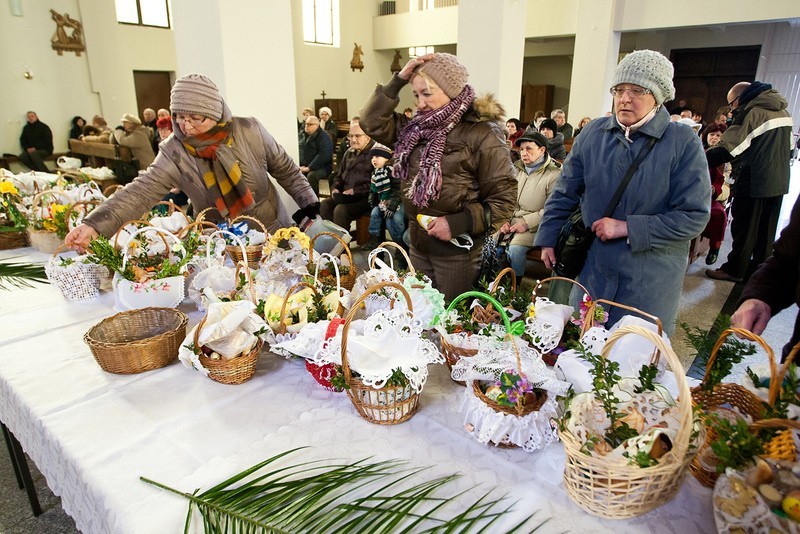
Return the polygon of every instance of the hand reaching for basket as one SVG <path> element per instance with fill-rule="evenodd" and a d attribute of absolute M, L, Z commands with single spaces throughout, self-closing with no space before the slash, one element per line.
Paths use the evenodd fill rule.
<path fill-rule="evenodd" d="M 85 252 L 92 240 L 99 237 L 99 233 L 93 228 L 85 224 L 81 224 L 68 233 L 65 238 L 65 244 L 71 248 L 81 253 Z"/>

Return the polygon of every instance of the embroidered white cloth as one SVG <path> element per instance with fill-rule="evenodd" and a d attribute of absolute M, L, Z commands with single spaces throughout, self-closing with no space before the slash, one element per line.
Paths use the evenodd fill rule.
<path fill-rule="evenodd" d="M 531 344 L 543 353 L 547 353 L 556 348 L 562 336 L 565 325 L 574 311 L 571 306 L 555 303 L 544 297 L 536 297 L 533 307 L 535 315 L 527 317 L 525 331 L 530 338 Z"/>
<path fill-rule="evenodd" d="M 395 370 L 399 369 L 408 380 L 415 392 L 421 391 L 428 377 L 428 364 L 445 362 L 434 343 L 422 338 L 422 326 L 405 310 L 396 309 L 389 311 L 379 311 L 365 320 L 362 333 L 348 331 L 347 351 L 350 368 L 359 374 L 364 383 L 377 389 L 383 387 Z M 341 328 L 335 336 L 328 340 L 313 358 L 314 363 L 321 365 L 332 363 L 341 365 L 342 337 Z"/>

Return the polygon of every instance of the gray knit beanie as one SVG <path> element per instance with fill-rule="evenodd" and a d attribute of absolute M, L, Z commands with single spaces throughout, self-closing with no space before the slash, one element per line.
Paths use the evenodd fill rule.
<path fill-rule="evenodd" d="M 673 82 L 674 69 L 672 64 L 665 56 L 658 52 L 650 50 L 638 50 L 629 54 L 618 63 L 612 82 L 611 87 L 624 83 L 629 83 L 651 90 L 658 106 L 664 102 L 674 99 L 675 93 Z"/>
<path fill-rule="evenodd" d="M 172 87 L 170 99 L 171 113 L 198 114 L 219 121 L 223 114 L 223 100 L 215 84 L 206 76 L 199 74 L 189 74 L 178 79 Z"/>
<path fill-rule="evenodd" d="M 417 72 L 426 74 L 429 77 L 438 85 L 449 98 L 454 98 L 462 92 L 468 81 L 468 72 L 466 68 L 458 62 L 456 56 L 448 53 L 435 53 L 433 59 L 426 61 L 417 68 Z"/>

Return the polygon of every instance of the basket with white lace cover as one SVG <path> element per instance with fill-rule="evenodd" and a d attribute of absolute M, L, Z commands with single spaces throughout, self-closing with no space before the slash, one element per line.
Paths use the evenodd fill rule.
<path fill-rule="evenodd" d="M 367 420 L 375 424 L 388 425 L 401 423 L 411 418 L 418 409 L 419 397 L 428 377 L 427 364 L 442 363 L 443 359 L 433 343 L 422 337 L 423 329 L 413 316 L 413 306 L 406 290 L 401 285 L 391 282 L 383 282 L 370 288 L 356 300 L 347 316 L 342 330 L 327 341 L 313 359 L 320 366 L 330 363 L 340 365 L 348 395 L 359 414 Z M 363 328 L 360 332 L 353 328 L 355 312 L 370 294 L 388 288 L 403 295 L 406 305 L 379 311 L 363 321 Z"/>
<path fill-rule="evenodd" d="M 490 296 L 477 292 L 467 292 L 455 298 L 454 302 L 470 297 L 478 297 L 494 306 L 507 332 L 505 341 L 494 346 L 485 345 L 472 356 L 458 360 L 452 367 L 452 379 L 468 384 L 462 402 L 461 411 L 465 427 L 479 442 L 504 447 L 521 447 L 527 452 L 538 450 L 557 440 L 554 421 L 558 416 L 557 397 L 566 395 L 570 385 L 557 379 L 552 371 L 547 368 L 538 352 L 510 334 L 511 326 L 507 316 L 500 303 Z"/>
<path fill-rule="evenodd" d="M 546 297 L 538 296 L 537 292 L 548 282 L 562 281 L 576 285 L 591 299 L 587 289 L 578 282 L 569 278 L 555 276 L 541 279 L 533 289 L 531 303 L 528 308 L 525 320 L 525 334 L 530 343 L 541 352 L 544 357 L 556 349 L 562 340 L 565 328 L 573 313 L 573 309 L 571 306 L 554 303 Z"/>
<path fill-rule="evenodd" d="M 45 265 L 45 272 L 49 281 L 58 288 L 66 300 L 77 302 L 89 302 L 95 300 L 99 297 L 100 287 L 104 279 L 108 279 L 109 273 L 106 267 L 92 263 L 86 262 L 86 255 L 68 258 L 61 257 L 60 253 L 68 249 L 67 245 L 61 245 L 56 250 L 53 255 Z"/>
<path fill-rule="evenodd" d="M 208 299 L 218 300 L 225 298 L 231 299 L 236 292 L 239 278 L 236 273 L 240 268 L 244 269 L 252 291 L 252 282 L 246 258 L 246 253 L 244 245 L 236 235 L 224 230 L 218 230 L 207 236 L 205 259 L 193 264 L 198 268 L 188 285 L 188 296 L 197 306 L 200 311 L 205 311 Z M 226 265 L 226 242 L 223 235 L 238 243 L 245 259 L 234 267 Z"/>

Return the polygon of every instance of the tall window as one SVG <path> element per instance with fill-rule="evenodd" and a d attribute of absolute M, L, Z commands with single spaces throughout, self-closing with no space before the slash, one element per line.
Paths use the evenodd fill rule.
<path fill-rule="evenodd" d="M 303 0 L 302 4 L 303 14 L 303 37 L 305 43 L 335 46 L 339 46 L 339 36 L 338 32 L 339 20 L 339 0 Z"/>
<path fill-rule="evenodd" d="M 168 0 L 115 0 L 117 19 L 120 23 L 159 27 L 166 28 L 170 27 Z"/>
<path fill-rule="evenodd" d="M 409 58 L 413 58 L 427 54 L 434 53 L 434 46 L 420 46 L 418 47 L 410 47 L 408 50 Z"/>

